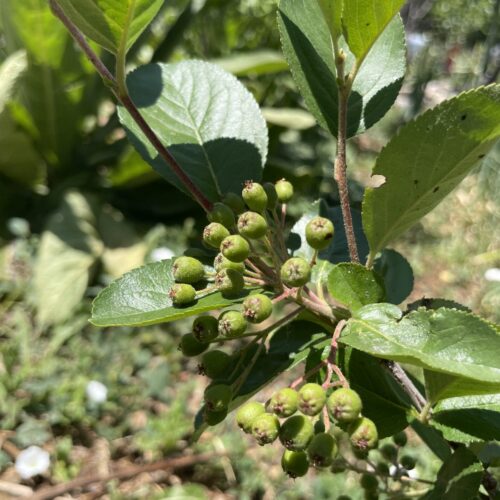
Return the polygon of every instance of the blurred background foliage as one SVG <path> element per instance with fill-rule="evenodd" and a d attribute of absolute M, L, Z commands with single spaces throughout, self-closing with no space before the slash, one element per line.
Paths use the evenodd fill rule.
<path fill-rule="evenodd" d="M 19 450 L 31 445 L 41 445 L 51 453 L 51 470 L 42 478 L 23 482 L 29 489 L 41 482 L 56 484 L 86 474 L 186 453 L 193 415 L 197 411 L 205 383 L 193 363 L 182 361 L 176 350 L 178 337 L 189 325 L 181 323 L 150 328 L 97 330 L 87 323 L 92 299 L 109 281 L 146 262 L 182 253 L 204 225 L 204 216 L 192 201 L 166 183 L 145 164 L 126 141 L 110 94 L 45 4 L 37 0 L 1 0 L 0 5 L 0 481 L 20 481 L 12 465 Z M 290 212 L 298 214 L 319 195 L 339 204 L 330 169 L 336 147 L 306 110 L 280 52 L 275 0 L 169 0 L 131 53 L 130 67 L 154 61 L 170 62 L 193 58 L 214 61 L 240 78 L 256 97 L 269 124 L 270 148 L 265 178 L 274 181 L 286 175 L 295 185 L 299 195 Z M 351 141 L 349 149 L 352 200 L 358 207 L 376 155 L 404 121 L 463 90 L 498 80 L 500 69 L 499 0 L 411 0 L 402 11 L 408 34 L 409 69 L 405 85 L 395 108 L 371 131 Z M 500 272 L 499 223 L 500 151 L 498 147 L 454 194 L 395 244 L 416 270 L 416 289 L 410 298 L 447 296 L 498 322 L 500 307 Z M 332 498 L 332 491 L 360 497 L 355 478 L 320 473 L 291 485 L 281 475 L 277 455 L 254 448 L 228 423 L 208 434 L 188 453 L 209 451 L 226 457 L 191 465 L 177 473 L 107 483 L 105 491 L 113 498 L 204 498 L 221 495 L 225 498 Z M 411 446 L 419 460 L 418 472 L 424 477 L 437 469 L 438 465 L 413 436 Z M 107 401 L 98 405 L 85 393 L 89 380 L 100 380 L 108 389 Z"/>

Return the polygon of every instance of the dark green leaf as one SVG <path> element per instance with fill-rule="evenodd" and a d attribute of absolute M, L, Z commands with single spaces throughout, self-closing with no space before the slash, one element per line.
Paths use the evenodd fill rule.
<path fill-rule="evenodd" d="M 127 79 L 130 95 L 143 116 L 197 187 L 212 201 L 220 200 L 222 194 L 241 191 L 242 185 L 247 179 L 260 180 L 267 153 L 268 140 L 266 123 L 253 97 L 234 77 L 215 65 L 199 61 L 188 61 L 175 64 L 152 64 L 141 67 L 130 74 Z M 119 116 L 133 144 L 154 169 L 182 191 L 186 192 L 185 187 L 161 158 L 142 133 L 135 122 L 124 109 L 120 107 Z"/>
<path fill-rule="evenodd" d="M 383 278 L 385 283 L 386 297 L 387 301 L 394 304 L 400 304 L 409 296 L 413 289 L 414 280 L 412 268 L 406 259 L 397 251 L 390 249 L 385 249 L 379 258 L 375 261 L 374 268 Z"/>
<path fill-rule="evenodd" d="M 424 424 L 415 418 L 411 423 L 411 426 L 418 435 L 434 454 L 444 462 L 451 456 L 451 448 L 447 441 L 443 437 L 442 433 L 430 426 Z"/>
<path fill-rule="evenodd" d="M 491 85 L 466 92 L 425 113 L 412 122 L 403 127 L 379 155 L 373 174 L 386 177 L 382 187 L 366 189 L 363 205 L 363 225 L 370 244 L 370 254 L 372 258 L 392 240 L 398 236 L 438 205 L 463 179 L 478 161 L 486 155 L 500 136 L 500 85 Z"/>

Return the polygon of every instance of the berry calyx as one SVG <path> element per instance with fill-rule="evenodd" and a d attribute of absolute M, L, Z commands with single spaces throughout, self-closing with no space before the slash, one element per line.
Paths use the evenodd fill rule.
<path fill-rule="evenodd" d="M 269 401 L 267 405 L 268 410 L 274 413 L 281 418 L 286 418 L 291 416 L 297 411 L 298 407 L 299 398 L 298 393 L 294 389 L 288 388 L 283 388 L 274 394 Z"/>
<path fill-rule="evenodd" d="M 329 246 L 334 236 L 334 227 L 332 222 L 328 219 L 321 217 L 314 217 L 306 226 L 305 233 L 307 242 L 314 250 L 322 250 Z"/>
<path fill-rule="evenodd" d="M 261 294 L 255 294 L 247 297 L 243 302 L 243 315 L 250 323 L 261 323 L 271 316 L 273 309 L 273 305 L 271 299 L 265 295 Z"/>
<path fill-rule="evenodd" d="M 252 434 L 256 439 L 259 445 L 263 445 L 271 443 L 275 441 L 278 436 L 280 426 L 278 418 L 274 415 L 263 413 L 255 418 L 252 424 Z"/>
<path fill-rule="evenodd" d="M 214 248 L 219 249 L 221 244 L 224 239 L 230 235 L 229 230 L 221 224 L 216 222 L 212 222 L 204 228 L 203 235 L 203 242 L 208 246 Z"/>
<path fill-rule="evenodd" d="M 204 277 L 205 273 L 203 265 L 200 261 L 192 257 L 183 256 L 176 259 L 172 267 L 172 273 L 176 282 L 190 284 L 201 281 Z"/>
<path fill-rule="evenodd" d="M 281 267 L 280 274 L 283 283 L 291 287 L 299 287 L 305 285 L 310 280 L 311 270 L 309 263 L 305 259 L 298 257 L 294 257 L 287 260 Z"/>
<path fill-rule="evenodd" d="M 212 411 L 205 407 L 203 414 L 203 418 L 205 423 L 210 426 L 215 426 L 224 421 L 228 412 L 226 408 L 220 411 Z"/>
<path fill-rule="evenodd" d="M 294 191 L 293 185 L 289 181 L 282 179 L 276 182 L 275 187 L 277 193 L 278 199 L 280 203 L 288 203 L 291 199 L 293 197 Z"/>
<path fill-rule="evenodd" d="M 286 420 L 281 427 L 279 435 L 280 441 L 287 449 L 295 451 L 301 451 L 306 449 L 312 438 L 314 433 L 314 429 L 313 425 L 309 419 L 302 415 L 294 415 Z"/>
<path fill-rule="evenodd" d="M 247 322 L 242 313 L 238 311 L 230 310 L 222 313 L 219 319 L 218 324 L 218 330 L 221 335 L 228 338 L 235 338 L 239 337 L 244 334 L 247 328 Z"/>
<path fill-rule="evenodd" d="M 338 451 L 337 442 L 330 433 L 319 433 L 313 437 L 307 449 L 307 451 L 310 461 L 314 467 L 321 468 L 330 466 Z"/>
<path fill-rule="evenodd" d="M 214 259 L 214 269 L 218 272 L 224 269 L 232 269 L 242 274 L 245 270 L 245 266 L 243 263 L 239 263 L 233 262 L 228 259 L 220 252 Z"/>
<path fill-rule="evenodd" d="M 264 189 L 268 198 L 267 207 L 270 210 L 274 210 L 276 207 L 278 203 L 278 197 L 275 185 L 273 183 L 267 182 L 263 184 Z"/>
<path fill-rule="evenodd" d="M 245 202 L 250 209 L 257 212 L 262 212 L 267 208 L 268 198 L 266 192 L 261 184 L 251 181 L 246 181 L 242 193 L 242 197 Z"/>
<path fill-rule="evenodd" d="M 203 343 L 207 343 L 215 339 L 218 335 L 218 322 L 216 318 L 212 316 L 206 315 L 197 317 L 193 322 L 192 328 L 192 332 L 194 336 L 199 342 Z"/>
<path fill-rule="evenodd" d="M 401 466 L 408 471 L 414 469 L 416 465 L 416 461 L 412 456 L 408 455 L 405 455 L 401 457 L 400 462 Z"/>
<path fill-rule="evenodd" d="M 402 432 L 395 434 L 392 438 L 392 439 L 396 445 L 402 447 L 406 445 L 408 440 L 406 433 L 403 430 Z"/>
<path fill-rule="evenodd" d="M 298 407 L 301 412 L 306 415 L 313 416 L 320 413 L 326 401 L 326 394 L 324 389 L 319 384 L 311 383 L 307 383 L 298 392 L 299 400 Z"/>
<path fill-rule="evenodd" d="M 204 399 L 206 404 L 206 408 L 211 412 L 219 412 L 227 409 L 232 398 L 232 390 L 230 386 L 225 384 L 215 384 L 208 386 L 205 390 L 204 395 Z"/>
<path fill-rule="evenodd" d="M 223 199 L 223 203 L 231 208 L 235 214 L 239 214 L 245 211 L 245 203 L 241 197 L 235 193 L 231 192 L 225 195 Z"/>
<path fill-rule="evenodd" d="M 212 379 L 218 378 L 224 374 L 231 361 L 231 356 L 223 351 L 217 350 L 212 350 L 203 354 L 199 368 L 201 373 Z"/>
<path fill-rule="evenodd" d="M 246 238 L 253 239 L 258 239 L 264 237 L 268 229 L 268 225 L 266 221 L 263 216 L 256 212 L 249 211 L 245 212 L 239 216 L 237 224 L 237 228 L 239 233 Z"/>
<path fill-rule="evenodd" d="M 362 402 L 357 392 L 354 391 L 348 388 L 340 388 L 333 392 L 329 397 L 327 401 L 327 406 L 330 413 L 337 422 L 344 423 L 348 423 L 353 422 L 359 418 L 362 410 Z"/>
<path fill-rule="evenodd" d="M 252 432 L 253 423 L 257 417 L 265 413 L 264 405 L 263 404 L 253 401 L 247 403 L 241 407 L 238 411 L 236 415 L 236 421 L 238 425 L 244 432 L 248 434 Z"/>
<path fill-rule="evenodd" d="M 225 295 L 229 296 L 233 296 L 237 295 L 243 291 L 244 287 L 244 280 L 243 276 L 240 272 L 233 269 L 223 269 L 216 274 L 214 282 L 219 291 Z"/>
<path fill-rule="evenodd" d="M 365 417 L 364 416 L 351 424 L 349 428 L 350 440 L 354 448 L 363 451 L 375 448 L 378 441 L 378 432 L 376 426 L 373 421 Z"/>
<path fill-rule="evenodd" d="M 232 235 L 225 238 L 222 242 L 220 246 L 220 250 L 223 255 L 230 261 L 239 263 L 245 261 L 248 257 L 250 253 L 250 248 L 249 244 L 242 236 L 238 235 Z"/>
<path fill-rule="evenodd" d="M 235 220 L 235 216 L 231 208 L 223 203 L 218 202 L 213 205 L 213 210 L 207 214 L 208 222 L 215 222 L 221 224 L 228 229 L 234 228 Z"/>
<path fill-rule="evenodd" d="M 287 475 L 293 479 L 304 476 L 307 474 L 309 467 L 309 461 L 306 453 L 302 451 L 297 451 L 285 450 L 285 451 L 282 457 L 281 463 L 283 470 Z"/>
<path fill-rule="evenodd" d="M 179 347 L 184 356 L 191 357 L 197 356 L 207 350 L 208 346 L 207 344 L 201 343 L 190 333 L 182 335 Z"/>
<path fill-rule="evenodd" d="M 174 306 L 181 306 L 188 305 L 195 301 L 196 295 L 196 291 L 191 285 L 187 284 L 174 284 L 171 288 L 168 295 L 172 302 Z"/>

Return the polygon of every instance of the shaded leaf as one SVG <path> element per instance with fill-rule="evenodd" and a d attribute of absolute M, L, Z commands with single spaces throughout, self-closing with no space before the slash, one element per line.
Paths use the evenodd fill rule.
<path fill-rule="evenodd" d="M 444 462 L 451 456 L 451 448 L 448 442 L 444 438 L 441 432 L 428 425 L 424 424 L 417 419 L 413 419 L 411 423 L 412 428 L 435 455 Z"/>
<path fill-rule="evenodd" d="M 414 279 L 412 268 L 406 259 L 397 251 L 390 249 L 384 249 L 380 257 L 375 261 L 374 268 L 383 279 L 385 284 L 386 296 L 387 301 L 396 305 L 401 303 L 409 296 L 413 289 Z"/>

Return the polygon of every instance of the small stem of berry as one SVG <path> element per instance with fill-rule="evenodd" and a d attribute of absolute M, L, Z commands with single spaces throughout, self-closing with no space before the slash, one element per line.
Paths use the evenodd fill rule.
<path fill-rule="evenodd" d="M 284 231 L 286 224 L 287 206 L 286 204 L 282 204 L 281 211 L 281 226 Z"/>
<path fill-rule="evenodd" d="M 245 283 L 246 283 L 250 285 L 269 286 L 272 284 L 270 282 L 266 280 L 253 278 L 251 277 L 246 276 L 244 277 Z"/>
<path fill-rule="evenodd" d="M 329 432 L 331 425 L 330 418 L 329 418 L 327 406 L 324 406 L 322 412 L 323 417 L 323 421 L 325 428 L 325 432 Z"/>
<path fill-rule="evenodd" d="M 318 372 L 324 367 L 325 367 L 326 363 L 325 360 L 318 364 L 318 365 L 307 372 L 302 376 L 293 381 L 290 385 L 290 388 L 294 389 L 303 383 L 310 377 Z"/>
<path fill-rule="evenodd" d="M 317 249 L 315 250 L 314 251 L 312 258 L 311 256 L 310 264 L 311 268 L 315 266 L 316 265 L 319 251 Z"/>

